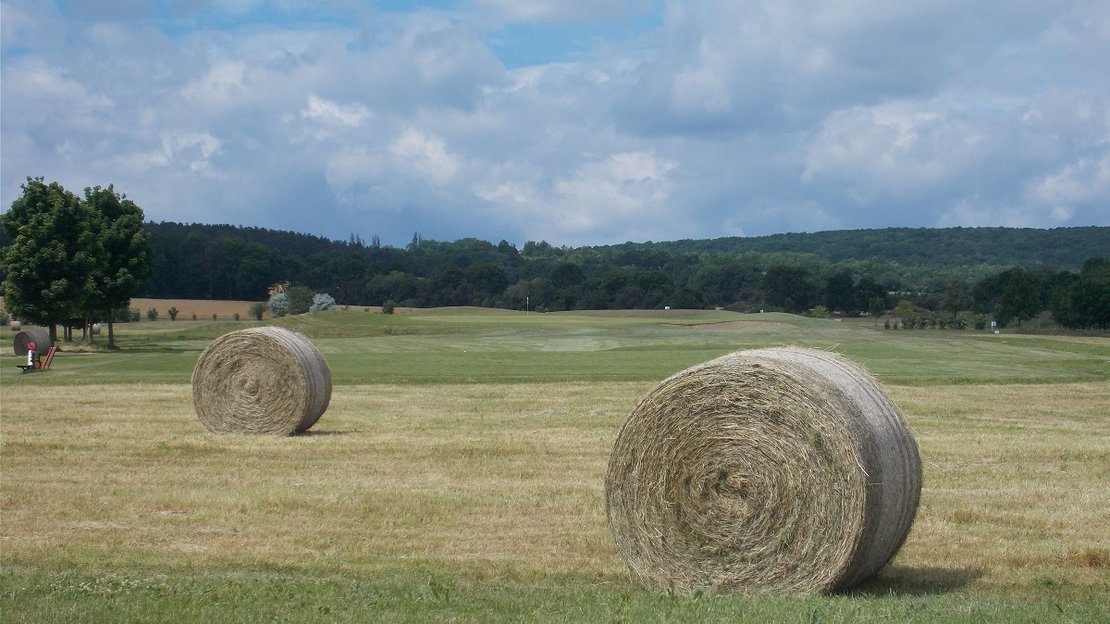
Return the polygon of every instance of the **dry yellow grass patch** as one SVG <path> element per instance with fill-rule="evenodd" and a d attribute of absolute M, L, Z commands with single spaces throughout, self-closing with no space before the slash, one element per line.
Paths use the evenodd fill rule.
<path fill-rule="evenodd" d="M 621 421 L 651 383 L 563 383 L 522 385 L 403 386 L 338 386 L 330 409 L 308 435 L 284 438 L 208 434 L 195 418 L 187 385 L 37 387 L 35 402 L 23 402 L 3 390 L 0 444 L 0 564 L 62 565 L 98 570 L 139 565 L 194 566 L 230 564 L 364 571 L 416 564 L 450 566 L 478 578 L 561 575 L 611 578 L 625 573 L 606 526 L 602 489 L 608 454 Z M 907 416 L 921 446 L 925 469 L 922 504 L 914 530 L 886 576 L 935 588 L 954 578 L 975 587 L 1036 589 L 1043 583 L 1103 588 L 1110 580 L 1110 505 L 1110 387 L 1103 383 L 1037 386 L 887 388 Z"/>
<path fill-rule="evenodd" d="M 153 308 L 158 311 L 159 319 L 170 319 L 168 310 L 172 307 L 176 307 L 179 311 L 178 320 L 191 320 L 195 314 L 197 320 L 211 320 L 214 313 L 220 321 L 233 319 L 235 314 L 239 314 L 241 318 L 249 318 L 249 307 L 256 302 L 250 301 L 221 300 L 169 299 L 156 299 L 136 298 L 131 300 L 130 308 L 138 309 L 144 321 L 148 309 Z"/>
<path fill-rule="evenodd" d="M 1103 383 L 1002 386 L 895 387 L 890 394 L 911 419 L 924 460 L 925 482 L 917 523 L 897 562 L 904 565 L 935 566 L 973 571 L 987 583 L 1010 586 L 1033 583 L 1096 586 L 1110 584 L 1110 458 L 1110 385 Z"/>
<path fill-rule="evenodd" d="M 5 399 L 2 485 L 4 559 L 30 562 L 89 557 L 103 564 L 145 561 L 188 563 L 227 562 L 361 568 L 407 561 L 462 562 L 483 574 L 605 572 L 620 571 L 604 521 L 602 482 L 609 446 L 626 408 L 644 389 L 643 384 L 557 384 L 437 387 L 383 386 L 342 387 L 327 413 L 308 435 L 277 439 L 207 434 L 193 413 L 187 385 L 52 388 L 40 404 L 54 405 L 49 411 Z"/>

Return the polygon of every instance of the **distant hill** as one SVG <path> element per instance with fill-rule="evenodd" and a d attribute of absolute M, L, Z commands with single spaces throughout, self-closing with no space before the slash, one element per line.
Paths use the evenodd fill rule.
<path fill-rule="evenodd" d="M 1078 269 L 1087 258 L 1110 256 L 1110 227 L 1092 226 L 1048 229 L 991 227 L 977 228 L 897 228 L 777 234 L 757 237 L 731 237 L 703 240 L 685 240 L 641 244 L 647 247 L 674 253 L 798 253 L 811 254 L 830 261 L 879 259 L 892 261 L 905 266 L 934 267 L 958 267 L 979 265 L 1016 266 L 1027 268 L 1053 267 L 1060 269 Z"/>

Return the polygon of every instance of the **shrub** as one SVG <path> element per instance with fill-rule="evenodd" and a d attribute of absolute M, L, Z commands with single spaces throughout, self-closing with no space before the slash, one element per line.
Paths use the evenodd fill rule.
<path fill-rule="evenodd" d="M 248 314 L 256 320 L 261 321 L 266 310 L 266 304 L 262 302 L 255 302 L 250 306 L 248 310 Z"/>
<path fill-rule="evenodd" d="M 817 305 L 813 310 L 810 315 L 814 318 L 828 318 L 829 314 L 827 307 L 823 305 Z"/>
<path fill-rule="evenodd" d="M 146 313 L 147 320 L 155 321 L 158 317 L 158 311 L 154 308 L 149 308 Z"/>
<path fill-rule="evenodd" d="M 235 321 L 239 321 L 240 319 L 240 315 L 237 311 L 235 314 L 234 312 L 234 319 Z"/>
<path fill-rule="evenodd" d="M 128 311 L 129 317 L 132 322 L 139 322 L 141 319 L 141 314 L 139 308 L 130 308 Z"/>
<path fill-rule="evenodd" d="M 171 320 L 171 321 L 175 321 L 180 311 L 175 307 L 170 307 L 167 312 Z"/>
<path fill-rule="evenodd" d="M 270 298 L 269 303 L 269 308 L 271 317 L 278 318 L 286 315 L 289 311 L 289 297 L 284 293 L 277 293 Z"/>
<path fill-rule="evenodd" d="M 289 288 L 286 294 L 288 303 L 287 314 L 292 315 L 302 314 L 309 311 L 313 301 L 314 294 L 312 290 L 304 286 L 297 285 Z"/>
<path fill-rule="evenodd" d="M 313 297 L 313 301 L 309 309 L 310 312 L 317 312 L 330 310 L 334 310 L 336 306 L 335 300 L 331 295 L 319 293 L 316 293 Z"/>
<path fill-rule="evenodd" d="M 391 299 L 383 302 L 382 307 L 382 312 L 385 314 L 394 314 L 395 304 Z"/>
<path fill-rule="evenodd" d="M 10 318 L 6 311 L 0 311 L 0 326 L 6 326 L 10 323 Z"/>

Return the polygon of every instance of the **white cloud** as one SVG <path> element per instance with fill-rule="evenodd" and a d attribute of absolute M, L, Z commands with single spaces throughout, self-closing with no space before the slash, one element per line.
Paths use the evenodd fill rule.
<path fill-rule="evenodd" d="M 917 190 L 926 185 L 936 184 L 959 172 L 959 163 L 975 151 L 978 138 L 960 131 L 963 124 L 938 112 L 906 103 L 895 103 L 872 107 L 858 107 L 834 113 L 825 119 L 807 151 L 802 179 L 807 182 L 823 178 L 831 178 L 850 185 L 867 194 L 889 194 Z"/>
<path fill-rule="evenodd" d="M 225 108 L 237 106 L 248 93 L 248 89 L 245 83 L 245 76 L 247 69 L 247 63 L 242 61 L 221 61 L 212 65 L 204 75 L 188 84 L 182 90 L 182 96 L 202 106 L 210 108 Z"/>
<path fill-rule="evenodd" d="M 647 151 L 616 153 L 588 159 L 565 175 L 552 179 L 535 176 L 527 183 L 517 180 L 495 180 L 476 186 L 475 194 L 494 204 L 500 214 L 515 214 L 527 219 L 525 230 L 533 238 L 550 238 L 555 234 L 571 238 L 594 238 L 600 232 L 616 233 L 622 231 L 653 232 L 655 237 L 665 234 L 673 216 L 667 214 L 673 185 L 668 176 L 679 164 Z"/>
<path fill-rule="evenodd" d="M 1042 177 L 1033 184 L 1032 192 L 1037 199 L 1052 205 L 1083 203 L 1094 201 L 1105 201 L 1110 195 L 1110 151 L 1097 159 L 1086 157 L 1065 165 L 1058 170 Z"/>
<path fill-rule="evenodd" d="M 37 105 L 63 106 L 80 110 L 94 108 L 104 108 L 113 106 L 114 102 L 106 95 L 92 91 L 79 81 L 75 79 L 63 68 L 51 65 L 40 59 L 30 58 L 15 61 L 3 71 L 5 101 L 10 102 L 15 101 L 23 104 L 37 101 Z"/>
<path fill-rule="evenodd" d="M 300 114 L 301 118 L 317 124 L 328 130 L 357 128 L 371 114 L 366 106 L 356 103 L 344 105 L 324 99 L 314 94 L 310 94 L 306 105 Z M 332 134 L 323 130 L 317 134 L 317 139 Z"/>
<path fill-rule="evenodd" d="M 26 175 L 42 175 L 73 187 L 113 183 L 159 219 L 190 221 L 213 215 L 224 221 L 288 229 L 307 222 L 314 233 L 344 238 L 367 227 L 402 245 L 416 228 L 430 238 L 540 239 L 569 244 L 859 227 L 1012 224 L 1048 226 L 1110 223 L 1110 84 L 1102 68 L 1110 54 L 1110 17 L 1090 0 L 1015 4 L 1001 0 L 930 3 L 668 0 L 655 20 L 637 21 L 656 4 L 634 0 L 572 1 L 484 0 L 380 12 L 367 3 L 325 4 L 294 0 L 173 3 L 157 15 L 143 2 L 88 4 L 4 0 L 2 6 L 0 203 L 10 205 Z M 515 27 L 535 36 L 541 50 L 545 37 L 590 40 L 576 61 L 514 63 L 494 40 Z M 609 42 L 607 32 L 644 23 L 649 29 Z"/>
<path fill-rule="evenodd" d="M 221 142 L 208 132 L 173 132 L 161 136 L 159 148 L 118 156 L 118 163 L 142 173 L 155 173 L 151 170 L 170 167 L 179 168 L 203 174 L 212 173 L 211 159 L 221 153 Z"/>
<path fill-rule="evenodd" d="M 305 109 L 301 113 L 302 118 L 321 122 L 325 124 L 357 127 L 368 113 L 366 107 L 358 105 L 343 106 L 310 93 Z"/>
<path fill-rule="evenodd" d="M 389 145 L 389 152 L 404 166 L 409 167 L 437 185 L 446 184 L 457 174 L 461 167 L 459 159 L 448 152 L 442 139 L 427 134 L 414 128 L 405 128 L 397 138 Z"/>

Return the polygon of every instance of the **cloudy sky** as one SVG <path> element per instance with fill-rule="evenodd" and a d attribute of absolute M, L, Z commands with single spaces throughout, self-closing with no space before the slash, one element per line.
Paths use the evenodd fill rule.
<path fill-rule="evenodd" d="M 58 181 L 71 191 L 110 183 L 141 205 L 150 220 L 250 225 L 312 233 L 340 240 L 354 234 L 403 247 L 417 230 L 426 239 L 542 240 L 569 245 L 883 227 L 1110 225 L 1110 11 L 1105 0 L 680 0 L 378 0 L 2 0 L 0 75 L 0 206 L 9 207 L 28 175 Z"/>

